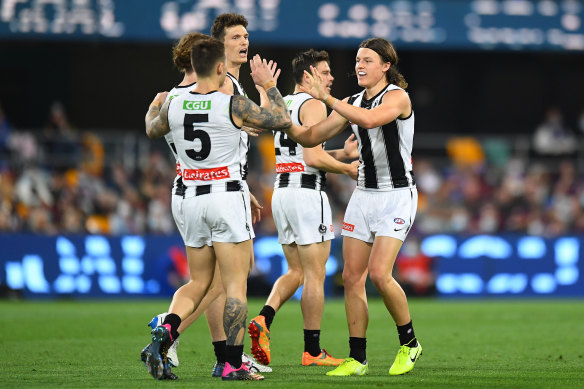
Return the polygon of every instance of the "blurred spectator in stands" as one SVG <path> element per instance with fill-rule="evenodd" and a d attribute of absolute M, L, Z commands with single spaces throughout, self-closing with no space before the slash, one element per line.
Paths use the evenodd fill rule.
<path fill-rule="evenodd" d="M 421 250 L 419 237 L 410 234 L 401 249 L 396 260 L 395 272 L 395 276 L 399 283 L 408 295 L 412 293 L 419 295 L 430 295 L 435 293 L 435 282 L 436 278 L 433 269 L 433 264 L 432 259 L 425 255 Z"/>
<path fill-rule="evenodd" d="M 559 109 L 555 107 L 551 107 L 547 111 L 544 122 L 539 125 L 535 131 L 533 137 L 533 143 L 534 149 L 538 154 L 555 156 L 572 154 L 576 149 L 577 144 L 576 139 L 571 130 L 564 125 L 562 114 Z"/>
<path fill-rule="evenodd" d="M 468 136 L 464 137 L 453 137 L 449 139 L 446 145 L 447 153 L 455 165 L 459 167 L 468 167 L 474 170 L 479 169 L 483 166 L 485 159 L 484 151 L 476 138 Z"/>
<path fill-rule="evenodd" d="M 79 144 L 77 132 L 70 123 L 67 117 L 64 106 L 61 102 L 56 101 L 51 105 L 47 124 L 45 130 L 47 141 L 48 156 L 55 167 L 60 170 L 79 167 L 81 162 L 81 149 Z"/>

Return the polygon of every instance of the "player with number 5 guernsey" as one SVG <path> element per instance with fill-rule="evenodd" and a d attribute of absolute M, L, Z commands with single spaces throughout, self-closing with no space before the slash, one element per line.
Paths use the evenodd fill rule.
<path fill-rule="evenodd" d="M 226 296 L 223 320 L 226 336 L 226 361 L 222 376 L 222 380 L 262 380 L 262 376 L 250 372 L 246 364 L 242 364 L 243 338 L 239 334 L 244 330 L 247 312 L 246 284 L 250 268 L 249 254 L 251 249 L 251 222 L 246 211 L 246 202 L 242 189 L 239 152 L 240 130 L 243 125 L 272 130 L 284 130 L 290 128 L 292 123 L 281 95 L 275 86 L 271 71 L 266 62 L 256 55 L 250 64 L 254 82 L 265 89 L 270 100 L 270 109 L 260 108 L 244 96 L 230 96 L 217 91 L 226 78 L 225 45 L 214 37 L 196 42 L 192 48 L 192 63 L 198 78 L 196 86 L 191 92 L 166 102 L 152 125 L 151 137 L 160 137 L 172 131 L 186 189 L 184 197 L 183 211 L 185 215 L 185 243 L 189 260 L 190 280 L 175 293 L 164 322 L 153 330 L 151 348 L 153 369 L 162 371 L 166 350 L 177 336 L 180 325 L 200 304 L 212 281 L 216 262 L 222 275 L 221 280 Z"/>

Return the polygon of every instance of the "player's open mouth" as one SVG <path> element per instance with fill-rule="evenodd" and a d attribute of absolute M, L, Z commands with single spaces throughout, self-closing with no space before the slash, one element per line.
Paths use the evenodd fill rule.
<path fill-rule="evenodd" d="M 247 49 L 243 49 L 239 51 L 239 54 L 242 55 L 247 56 L 248 49 L 247 51 Z"/>
<path fill-rule="evenodd" d="M 365 72 L 357 72 L 357 74 L 359 77 L 363 77 L 367 75 L 366 74 Z"/>

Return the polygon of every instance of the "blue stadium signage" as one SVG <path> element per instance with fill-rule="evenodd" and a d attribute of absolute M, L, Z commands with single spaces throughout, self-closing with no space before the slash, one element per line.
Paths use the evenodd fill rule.
<path fill-rule="evenodd" d="M 376 0 L 361 1 L 345 0 L 328 1 L 297 0 L 293 1 L 273 0 L 206 0 L 89 0 L 85 1 L 63 0 L 40 1 L 34 0 L 0 0 L 0 38 L 5 39 L 93 40 L 159 42 L 175 40 L 187 32 L 197 31 L 208 33 L 214 17 L 223 12 L 239 12 L 247 17 L 254 45 L 329 46 L 353 46 L 367 37 L 376 36 L 389 39 L 401 48 L 452 49 L 532 49 L 584 51 L 584 3 L 580 0 L 561 1 L 543 0 L 475 0 L 471 1 L 449 0 L 386 1 Z"/>

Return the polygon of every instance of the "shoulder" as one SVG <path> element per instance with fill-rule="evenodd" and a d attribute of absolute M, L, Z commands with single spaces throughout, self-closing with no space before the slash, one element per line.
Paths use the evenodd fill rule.
<path fill-rule="evenodd" d="M 388 88 L 382 97 L 382 102 L 393 101 L 401 102 L 405 103 L 406 101 L 409 105 L 410 99 L 408 93 L 403 89 L 398 87 L 390 88 L 388 86 Z M 390 85 L 390 87 L 392 86 L 394 85 Z"/>

